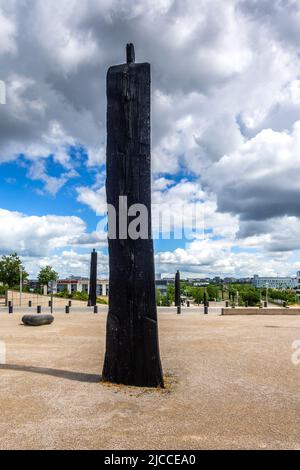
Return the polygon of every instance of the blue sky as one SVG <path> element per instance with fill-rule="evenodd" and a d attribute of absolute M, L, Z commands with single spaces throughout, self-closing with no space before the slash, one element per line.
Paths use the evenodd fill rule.
<path fill-rule="evenodd" d="M 2 202 L 1 207 L 11 211 L 19 211 L 30 216 L 31 215 L 43 216 L 45 214 L 51 214 L 61 216 L 67 216 L 74 215 L 83 218 L 87 226 L 87 230 L 94 231 L 100 218 L 88 207 L 78 202 L 77 199 L 76 187 L 85 184 L 93 184 L 95 177 L 95 170 L 87 170 L 84 164 L 79 164 L 77 170 L 79 175 L 72 180 L 72 184 L 68 184 L 64 186 L 55 194 L 51 194 L 44 190 L 44 183 L 38 180 L 36 182 L 28 177 L 28 168 L 30 164 L 21 155 L 16 161 L 1 165 L 1 174 L 0 197 Z M 47 174 L 54 177 L 58 177 L 62 174 L 64 169 L 53 161 L 52 157 L 47 158 Z"/>
<path fill-rule="evenodd" d="M 76 189 L 85 186 L 93 186 L 97 177 L 101 175 L 104 181 L 106 175 L 105 166 L 92 168 L 87 168 L 85 164 L 87 157 L 85 153 L 80 147 L 77 152 L 70 148 L 70 154 L 72 158 L 74 153 L 82 155 L 82 159 L 77 157 L 76 169 L 79 174 L 55 193 L 51 194 L 45 190 L 43 181 L 35 181 L 28 177 L 28 170 L 30 163 L 21 154 L 16 161 L 2 164 L 0 192 L 1 204 L 2 209 L 21 212 L 29 216 L 42 216 L 46 214 L 60 216 L 77 216 L 84 220 L 88 232 L 92 232 L 96 230 L 97 225 L 102 218 L 95 213 L 95 211 L 85 204 L 78 202 L 77 198 L 78 194 Z M 162 236 L 155 240 L 155 247 L 156 251 L 163 251 L 171 249 L 184 248 L 187 242 L 184 237 L 180 240 L 174 238 L 174 234 L 171 233 L 171 239 L 164 240 Z M 48 156 L 46 168 L 47 174 L 52 177 L 59 178 L 64 172 L 63 166 L 55 162 L 52 156 Z M 178 182 L 187 177 L 185 173 L 179 172 L 173 180 Z M 163 175 L 169 178 L 173 175 Z M 193 175 L 189 179 L 193 181 Z"/>
<path fill-rule="evenodd" d="M 180 222 L 182 205 L 185 219 L 196 201 L 199 205 L 205 231 L 191 240 L 155 240 L 156 271 L 169 275 L 180 269 L 183 274 L 197 276 L 235 276 L 294 274 L 300 267 L 299 248 L 300 212 L 298 174 L 300 170 L 299 148 L 300 140 L 300 81 L 299 36 L 300 7 L 297 3 L 247 0 L 202 0 L 198 2 L 190 0 L 122 1 L 122 9 L 118 0 L 73 0 L 71 9 L 67 0 L 61 0 L 54 9 L 51 0 L 27 0 L 16 2 L 0 1 L 0 78 L 6 85 L 6 105 L 0 105 L 0 216 L 1 222 L 0 255 L 17 250 L 33 277 L 44 264 L 52 264 L 61 276 L 87 273 L 91 248 L 96 247 L 99 252 L 99 272 L 107 276 L 108 262 L 106 241 L 103 233 L 97 233 L 96 228 L 105 211 L 106 74 L 109 66 L 124 62 L 126 42 L 135 42 L 137 61 L 149 61 L 152 66 L 152 141 L 153 203 L 160 207 L 167 219 L 173 215 L 176 228 Z"/>

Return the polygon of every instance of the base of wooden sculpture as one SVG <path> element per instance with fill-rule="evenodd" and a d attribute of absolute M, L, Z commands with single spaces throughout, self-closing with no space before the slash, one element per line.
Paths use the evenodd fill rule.
<path fill-rule="evenodd" d="M 54 317 L 51 315 L 25 315 L 22 319 L 23 324 L 27 326 L 39 326 L 50 325 L 54 322 Z"/>

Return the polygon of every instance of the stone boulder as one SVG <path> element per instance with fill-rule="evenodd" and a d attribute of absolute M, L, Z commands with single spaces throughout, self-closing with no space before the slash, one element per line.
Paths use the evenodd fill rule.
<path fill-rule="evenodd" d="M 37 326 L 50 325 L 54 322 L 54 317 L 51 315 L 25 315 L 22 319 L 23 324 L 27 326 Z"/>

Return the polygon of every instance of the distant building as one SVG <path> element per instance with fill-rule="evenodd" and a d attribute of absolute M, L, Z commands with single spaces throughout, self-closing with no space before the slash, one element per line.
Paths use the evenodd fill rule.
<path fill-rule="evenodd" d="M 266 288 L 266 287 L 280 290 L 283 289 L 296 289 L 300 299 L 300 270 L 295 277 L 261 277 L 255 274 L 253 278 L 249 277 L 240 278 L 230 277 L 220 278 L 222 277 L 207 278 L 191 278 L 181 279 L 182 282 L 194 287 L 206 287 L 210 285 L 226 285 L 238 283 L 239 284 L 251 284 L 257 288 Z M 163 277 L 160 273 L 156 278 L 155 284 L 157 289 L 164 295 L 166 294 L 168 285 L 174 285 L 175 278 Z"/>
<path fill-rule="evenodd" d="M 248 278 L 241 278 L 237 279 L 237 281 L 236 282 L 240 284 L 251 284 L 252 282 L 252 278 L 250 277 Z"/>
<path fill-rule="evenodd" d="M 236 283 L 237 281 L 237 279 L 233 277 L 226 277 L 223 279 L 223 283 L 225 284 L 229 284 Z"/>
<path fill-rule="evenodd" d="M 59 293 L 67 290 L 69 294 L 76 292 L 82 292 L 89 293 L 89 278 L 84 278 L 72 276 L 66 279 L 62 279 L 57 281 L 57 292 Z M 108 296 L 109 292 L 109 280 L 97 280 L 97 296 Z"/>
<path fill-rule="evenodd" d="M 40 288 L 40 284 L 38 280 L 26 280 L 25 279 L 24 284 L 29 290 L 33 292 L 34 291 L 39 289 Z"/>
<path fill-rule="evenodd" d="M 298 286 L 298 281 L 296 277 L 259 277 L 258 275 L 254 275 L 252 282 L 253 286 L 257 288 L 267 288 L 265 287 L 276 289 L 296 289 Z"/>
<path fill-rule="evenodd" d="M 212 281 L 208 278 L 193 278 L 195 279 L 190 279 L 189 278 L 188 283 L 194 287 L 204 287 L 208 286 L 211 282 Z"/>

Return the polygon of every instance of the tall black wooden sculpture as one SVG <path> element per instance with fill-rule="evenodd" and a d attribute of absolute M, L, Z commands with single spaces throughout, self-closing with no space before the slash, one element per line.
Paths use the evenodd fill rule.
<path fill-rule="evenodd" d="M 178 270 L 175 277 L 175 306 L 180 307 L 181 305 L 181 295 L 180 278 L 180 273 Z"/>
<path fill-rule="evenodd" d="M 111 67 L 108 72 L 107 85 L 108 110 L 107 115 L 107 202 L 116 209 L 116 238 L 109 234 L 110 296 L 109 311 L 107 325 L 107 347 L 102 379 L 110 382 L 128 385 L 155 387 L 163 386 L 163 377 L 159 351 L 154 266 L 154 254 L 151 224 L 151 131 L 150 126 L 151 86 L 150 63 L 135 64 L 134 48 L 131 43 L 127 48 L 127 64 Z M 135 204 L 141 204 L 148 209 L 147 221 L 147 237 L 135 239 L 124 236 L 124 227 L 121 228 L 119 200 L 120 196 L 127 197 L 128 208 Z M 132 218 L 126 215 L 125 223 L 127 231 Z M 113 222 L 111 213 L 109 213 L 109 222 Z"/>
<path fill-rule="evenodd" d="M 89 296 L 88 306 L 96 306 L 97 300 L 97 291 L 96 293 L 97 285 L 97 253 L 94 249 L 91 255 L 90 277 L 90 281 Z"/>

